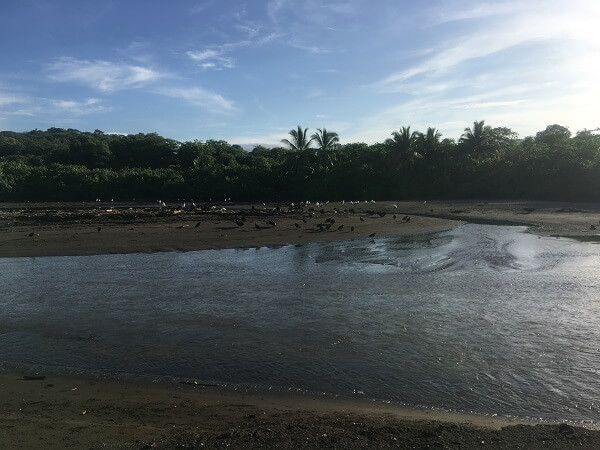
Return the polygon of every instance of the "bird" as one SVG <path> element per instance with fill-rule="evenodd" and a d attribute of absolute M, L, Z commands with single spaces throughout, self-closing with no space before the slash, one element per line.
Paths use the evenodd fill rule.
<path fill-rule="evenodd" d="M 363 222 L 364 222 L 364 218 L 362 217 L 360 217 L 360 221 Z"/>
<path fill-rule="evenodd" d="M 33 237 L 35 234 L 32 232 L 31 231 L 28 235 L 29 237 Z"/>
<path fill-rule="evenodd" d="M 236 220 L 233 222 L 235 222 L 237 226 L 242 227 L 244 225 L 244 221 L 242 220 Z"/>
<path fill-rule="evenodd" d="M 412 219 L 411 218 L 410 216 L 407 216 L 406 222 L 408 222 Z"/>
<path fill-rule="evenodd" d="M 596 230 L 597 228 L 597 226 L 595 225 L 590 225 L 590 229 L 592 230 Z"/>
<path fill-rule="evenodd" d="M 351 226 L 351 231 L 354 232 L 355 228 L 354 226 Z"/>
<path fill-rule="evenodd" d="M 335 219 L 331 218 L 329 218 L 324 221 L 332 224 L 336 223 L 335 222 Z"/>
<path fill-rule="evenodd" d="M 328 231 L 331 227 L 331 223 L 327 223 L 329 224 L 325 225 L 326 230 Z"/>
<path fill-rule="evenodd" d="M 307 222 L 305 218 L 302 218 L 303 223 L 306 224 Z"/>
<path fill-rule="evenodd" d="M 382 211 L 378 212 L 377 211 L 377 215 L 379 215 L 379 217 L 384 217 L 386 214 L 386 212 Z"/>
<path fill-rule="evenodd" d="M 201 225 L 201 221 L 199 221 L 193 226 L 196 228 L 197 228 Z"/>
<path fill-rule="evenodd" d="M 275 225 L 276 227 L 276 222 L 271 219 L 267 221 L 267 223 L 274 227 Z"/>
<path fill-rule="evenodd" d="M 344 226 L 343 223 L 342 225 L 341 225 L 336 229 L 341 230 L 345 227 Z"/>
<path fill-rule="evenodd" d="M 102 228 L 100 227 L 102 226 L 98 226 L 97 228 L 97 232 L 100 232 Z"/>
<path fill-rule="evenodd" d="M 373 237 L 375 237 L 375 232 L 373 233 L 368 236 L 372 238 Z"/>
<path fill-rule="evenodd" d="M 298 223 L 294 223 L 295 227 L 298 228 L 300 227 Z"/>
<path fill-rule="evenodd" d="M 393 218 L 395 220 L 397 218 L 395 214 L 394 213 Z"/>
<path fill-rule="evenodd" d="M 395 204 L 392 206 L 396 209 L 398 209 L 398 205 L 396 204 Z"/>

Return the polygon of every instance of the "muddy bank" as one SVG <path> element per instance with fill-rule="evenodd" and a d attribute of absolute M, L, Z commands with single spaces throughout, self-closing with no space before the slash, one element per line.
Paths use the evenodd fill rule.
<path fill-rule="evenodd" d="M 447 229 L 461 223 L 453 220 L 402 214 L 390 203 L 335 204 L 313 205 L 251 205 L 215 204 L 199 205 L 195 208 L 168 205 L 164 208 L 154 205 L 126 204 L 95 204 L 70 203 L 66 204 L 0 204 L 0 257 L 29 256 L 87 255 L 96 254 L 194 250 L 289 245 L 331 240 L 350 239 L 372 236 L 389 236 Z"/>
<path fill-rule="evenodd" d="M 109 203 L 103 204 L 90 203 L 0 204 L 0 256 L 90 255 L 94 254 L 193 250 L 288 245 L 330 240 L 351 239 L 371 236 L 390 236 L 447 229 L 465 222 L 529 226 L 531 232 L 539 235 L 570 237 L 586 241 L 600 241 L 600 204 L 542 202 L 520 202 L 429 201 L 423 202 L 330 203 L 305 205 L 273 204 L 262 205 L 209 204 L 181 209 L 181 205 L 167 205 L 166 209 L 154 204 Z"/>
<path fill-rule="evenodd" d="M 239 392 L 197 384 L 192 379 L 185 382 L 124 379 L 119 380 L 94 377 L 56 376 L 31 373 L 26 374 L 6 371 L 0 374 L 0 447 L 5 448 L 223 448 L 528 448 L 600 448 L 600 432 L 564 424 L 526 424 L 513 420 L 403 408 L 361 401 L 332 399 L 297 395 L 280 395 Z"/>

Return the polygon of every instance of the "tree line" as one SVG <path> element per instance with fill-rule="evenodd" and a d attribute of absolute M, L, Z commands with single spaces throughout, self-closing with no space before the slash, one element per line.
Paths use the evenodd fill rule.
<path fill-rule="evenodd" d="M 477 121 L 457 139 L 445 138 L 434 127 L 421 132 L 402 127 L 383 142 L 370 145 L 363 143 L 340 144 L 338 134 L 323 128 L 310 135 L 307 129 L 300 126 L 292 130 L 279 147 L 269 148 L 258 146 L 249 151 L 221 140 L 179 142 L 154 133 L 125 135 L 106 134 L 99 130 L 88 132 L 58 128 L 25 132 L 0 131 L 0 201 L 91 201 L 97 198 L 126 200 L 187 199 L 216 201 L 228 198 L 238 201 L 276 200 L 341 200 L 443 198 L 513 198 L 571 200 L 600 200 L 600 136 L 596 130 L 582 130 L 573 135 L 565 126 L 551 125 L 534 135 L 521 139 L 508 127 L 489 127 L 484 121 Z"/>

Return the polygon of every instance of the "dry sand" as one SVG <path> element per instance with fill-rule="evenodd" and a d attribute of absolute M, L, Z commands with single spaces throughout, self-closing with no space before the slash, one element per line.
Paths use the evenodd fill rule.
<path fill-rule="evenodd" d="M 0 372 L 0 448 L 413 448 L 600 448 L 600 432 L 565 425 L 521 424 L 475 416 L 406 409 L 390 405 L 286 395 L 249 394 L 190 384 L 45 375 L 44 380 L 23 380 L 21 372 Z M 600 206 L 595 204 L 570 204 L 538 202 L 382 202 L 354 205 L 329 204 L 314 210 L 273 211 L 276 205 L 235 205 L 227 204 L 208 211 L 168 209 L 162 211 L 154 205 L 112 204 L 0 204 L 0 256 L 85 255 L 107 253 L 146 252 L 298 244 L 326 240 L 395 235 L 446 229 L 468 222 L 527 225 L 533 233 L 571 237 L 593 241 L 599 240 L 595 227 L 600 219 Z M 329 230 L 321 231 L 317 225 L 329 218 L 336 220 Z M 245 223 L 239 227 L 234 221 L 246 217 Z M 408 214 L 411 221 L 402 220 Z"/>

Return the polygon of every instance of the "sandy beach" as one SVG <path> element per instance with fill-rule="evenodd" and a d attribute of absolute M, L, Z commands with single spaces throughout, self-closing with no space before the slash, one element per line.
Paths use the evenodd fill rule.
<path fill-rule="evenodd" d="M 536 423 L 474 415 L 404 408 L 399 406 L 351 399 L 336 399 L 306 395 L 249 393 L 203 385 L 197 380 L 176 381 L 58 375 L 42 372 L 6 370 L 0 372 L 0 448 L 427 448 L 600 448 L 600 432 L 565 424 Z M 302 210 L 285 205 L 208 205 L 206 209 L 182 210 L 174 205 L 162 209 L 155 205 L 74 203 L 58 204 L 0 204 L 0 257 L 77 255 L 289 245 L 328 240 L 387 236 L 443 230 L 469 222 L 530 226 L 529 231 L 540 235 L 571 237 L 587 241 L 598 241 L 600 205 L 538 202 L 420 202 L 343 203 L 304 206 Z"/>

